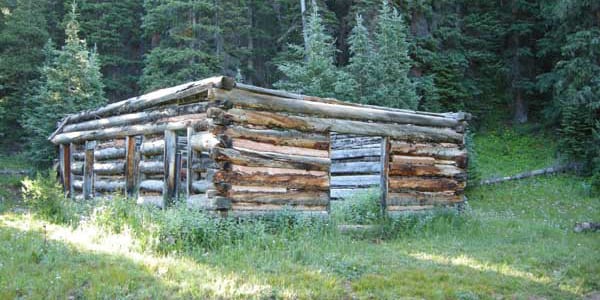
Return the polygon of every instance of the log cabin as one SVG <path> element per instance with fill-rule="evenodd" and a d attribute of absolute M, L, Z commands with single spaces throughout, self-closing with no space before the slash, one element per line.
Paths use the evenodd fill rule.
<path fill-rule="evenodd" d="M 164 207 L 178 201 L 185 201 L 189 207 L 238 215 L 254 215 L 288 210 L 311 215 L 327 214 L 331 201 L 341 201 L 359 191 L 370 189 L 381 195 L 381 208 L 388 212 L 425 210 L 440 206 L 455 206 L 463 203 L 466 181 L 467 153 L 465 146 L 465 131 L 470 115 L 466 113 L 433 113 L 358 104 L 258 87 L 236 82 L 230 77 L 219 76 L 159 90 L 92 110 L 69 115 L 62 119 L 49 140 L 59 147 L 59 175 L 66 193 L 72 197 L 88 199 L 109 193 L 123 193 L 141 203 L 149 203 Z"/>

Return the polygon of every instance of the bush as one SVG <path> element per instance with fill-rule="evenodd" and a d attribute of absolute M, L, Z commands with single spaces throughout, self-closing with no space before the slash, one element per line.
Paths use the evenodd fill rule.
<path fill-rule="evenodd" d="M 342 201 L 334 207 L 332 207 L 332 218 L 339 222 L 355 224 L 372 224 L 377 223 L 381 220 L 382 214 L 381 216 L 380 195 L 378 191 L 374 189 L 363 192 L 359 192 Z"/>
<path fill-rule="evenodd" d="M 44 173 L 37 173 L 34 180 L 27 177 L 22 181 L 22 192 L 24 202 L 40 216 L 52 222 L 59 223 L 66 223 L 75 222 L 77 218 L 75 207 L 71 200 L 66 198 L 61 187 L 52 174 L 52 170 Z"/>

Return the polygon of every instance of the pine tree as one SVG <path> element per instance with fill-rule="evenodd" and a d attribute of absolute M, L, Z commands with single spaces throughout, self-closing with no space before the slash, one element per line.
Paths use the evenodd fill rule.
<path fill-rule="evenodd" d="M 42 79 L 36 83 L 39 87 L 28 104 L 28 110 L 23 119 L 22 123 L 29 133 L 29 154 L 34 161 L 42 165 L 49 163 L 54 156 L 55 148 L 47 141 L 47 137 L 54 131 L 57 122 L 67 114 L 98 107 L 106 103 L 96 51 L 88 51 L 85 40 L 81 40 L 78 35 L 79 29 L 75 4 L 68 16 L 65 33 L 66 37 L 65 44 L 61 50 L 55 50 L 51 42 L 45 45 L 46 62 L 42 70 Z"/>
<path fill-rule="evenodd" d="M 355 96 L 351 99 L 357 102 L 364 103 L 375 102 L 372 98 L 374 89 L 373 75 L 374 53 L 368 30 L 365 26 L 361 15 L 356 15 L 356 24 L 353 28 L 349 37 L 350 53 L 349 65 L 347 66 L 348 72 L 352 77 L 355 87 Z"/>
<path fill-rule="evenodd" d="M 136 95 L 139 89 L 137 83 L 141 71 L 143 58 L 141 52 L 144 45 L 142 39 L 141 19 L 143 11 L 142 1 L 120 0 L 79 0 L 81 16 L 80 18 L 81 30 L 89 45 L 97 45 L 107 97 L 112 100 L 119 100 Z"/>
<path fill-rule="evenodd" d="M 383 0 L 381 8 L 379 12 L 375 34 L 375 40 L 377 48 L 375 59 L 377 63 L 375 66 L 374 78 L 377 82 L 374 93 L 377 103 L 371 103 L 375 104 L 393 107 L 416 109 L 418 105 L 419 100 L 416 93 L 415 85 L 408 76 L 408 74 L 412 65 L 412 61 L 408 54 L 409 48 L 409 43 L 407 37 L 407 28 L 402 18 L 396 9 L 392 9 L 386 0 Z"/>
<path fill-rule="evenodd" d="M 338 70 L 334 64 L 335 50 L 332 37 L 325 32 L 321 17 L 315 6 L 308 21 L 307 28 L 307 43 L 306 47 L 302 47 L 295 45 L 291 47 L 295 56 L 295 60 L 278 65 L 279 70 L 285 75 L 285 78 L 275 84 L 276 87 L 294 92 L 317 96 L 345 98 L 353 92 L 347 89 L 352 86 L 346 82 L 350 78 Z M 335 92 L 344 92 L 340 95 Z"/>
<path fill-rule="evenodd" d="M 151 51 L 145 55 L 143 73 L 140 79 L 140 84 L 143 90 L 147 91 L 174 85 L 189 81 L 196 80 L 220 73 L 222 60 L 223 42 L 218 23 L 219 7 L 211 0 L 184 1 L 178 0 L 170 0 L 152 1 L 148 0 L 144 2 L 145 14 L 143 18 L 144 35 L 151 40 Z"/>
<path fill-rule="evenodd" d="M 0 108 L 4 113 L 0 114 L 0 132 L 5 133 L 9 136 L 2 136 L 2 141 L 13 140 L 19 138 L 18 130 L 14 130 L 17 124 L 17 120 L 23 112 L 23 102 L 28 89 L 27 83 L 39 76 L 39 68 L 42 64 L 44 59 L 42 49 L 49 36 L 46 25 L 44 1 L 34 0 L 20 0 L 6 18 L 6 22 L 0 34 Z"/>

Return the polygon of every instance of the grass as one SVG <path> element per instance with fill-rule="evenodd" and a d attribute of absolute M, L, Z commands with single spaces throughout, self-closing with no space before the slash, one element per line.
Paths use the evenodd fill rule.
<path fill-rule="evenodd" d="M 159 252 L 151 251 L 136 234 L 137 227 L 149 217 L 143 214 L 121 230 L 107 230 L 104 225 L 112 218 L 99 222 L 93 218 L 76 227 L 48 223 L 34 214 L 6 211 L 0 215 L 0 298 L 161 298 L 352 299 L 394 299 L 403 298 L 446 299 L 579 299 L 600 292 L 600 240 L 597 233 L 577 234 L 572 231 L 573 222 L 599 218 L 600 200 L 589 193 L 586 179 L 567 175 L 534 178 L 491 186 L 471 188 L 468 192 L 470 207 L 466 214 L 434 214 L 398 220 L 388 227 L 395 229 L 387 234 L 357 237 L 339 234 L 331 224 L 302 224 L 286 231 L 284 226 L 272 231 L 264 221 L 232 226 L 241 232 L 214 227 L 210 234 L 231 234 L 233 242 L 214 242 L 213 247 L 174 248 Z M 537 146 L 538 139 L 511 133 L 476 136 L 476 146 L 479 153 L 478 168 L 483 175 L 505 175 L 538 167 L 554 160 L 553 151 L 540 148 L 536 151 L 523 151 L 520 146 Z M 186 228 L 174 221 L 168 228 Z M 159 234 L 147 237 L 146 241 L 161 238 Z M 104 214 L 118 220 L 120 213 Z M 115 212 L 130 210 L 120 207 Z M 197 218 L 191 214 L 185 218 Z"/>

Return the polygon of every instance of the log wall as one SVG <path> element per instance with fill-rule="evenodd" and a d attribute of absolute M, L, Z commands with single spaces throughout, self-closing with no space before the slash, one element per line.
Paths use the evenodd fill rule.
<path fill-rule="evenodd" d="M 178 201 L 186 201 L 189 207 L 245 214 L 270 213 L 287 209 L 310 214 L 326 214 L 331 200 L 341 200 L 360 190 L 376 188 L 382 192 L 382 207 L 391 212 L 423 209 L 462 202 L 465 185 L 467 156 L 464 146 L 465 114 L 439 114 L 361 105 L 237 84 L 227 77 L 216 77 L 163 90 L 112 104 L 96 110 L 72 115 L 64 119 L 49 139 L 60 146 L 60 169 L 65 191 L 75 197 L 83 197 L 84 192 L 91 196 L 112 193 L 121 193 L 137 198 L 139 203 L 151 203 L 162 206 Z"/>

